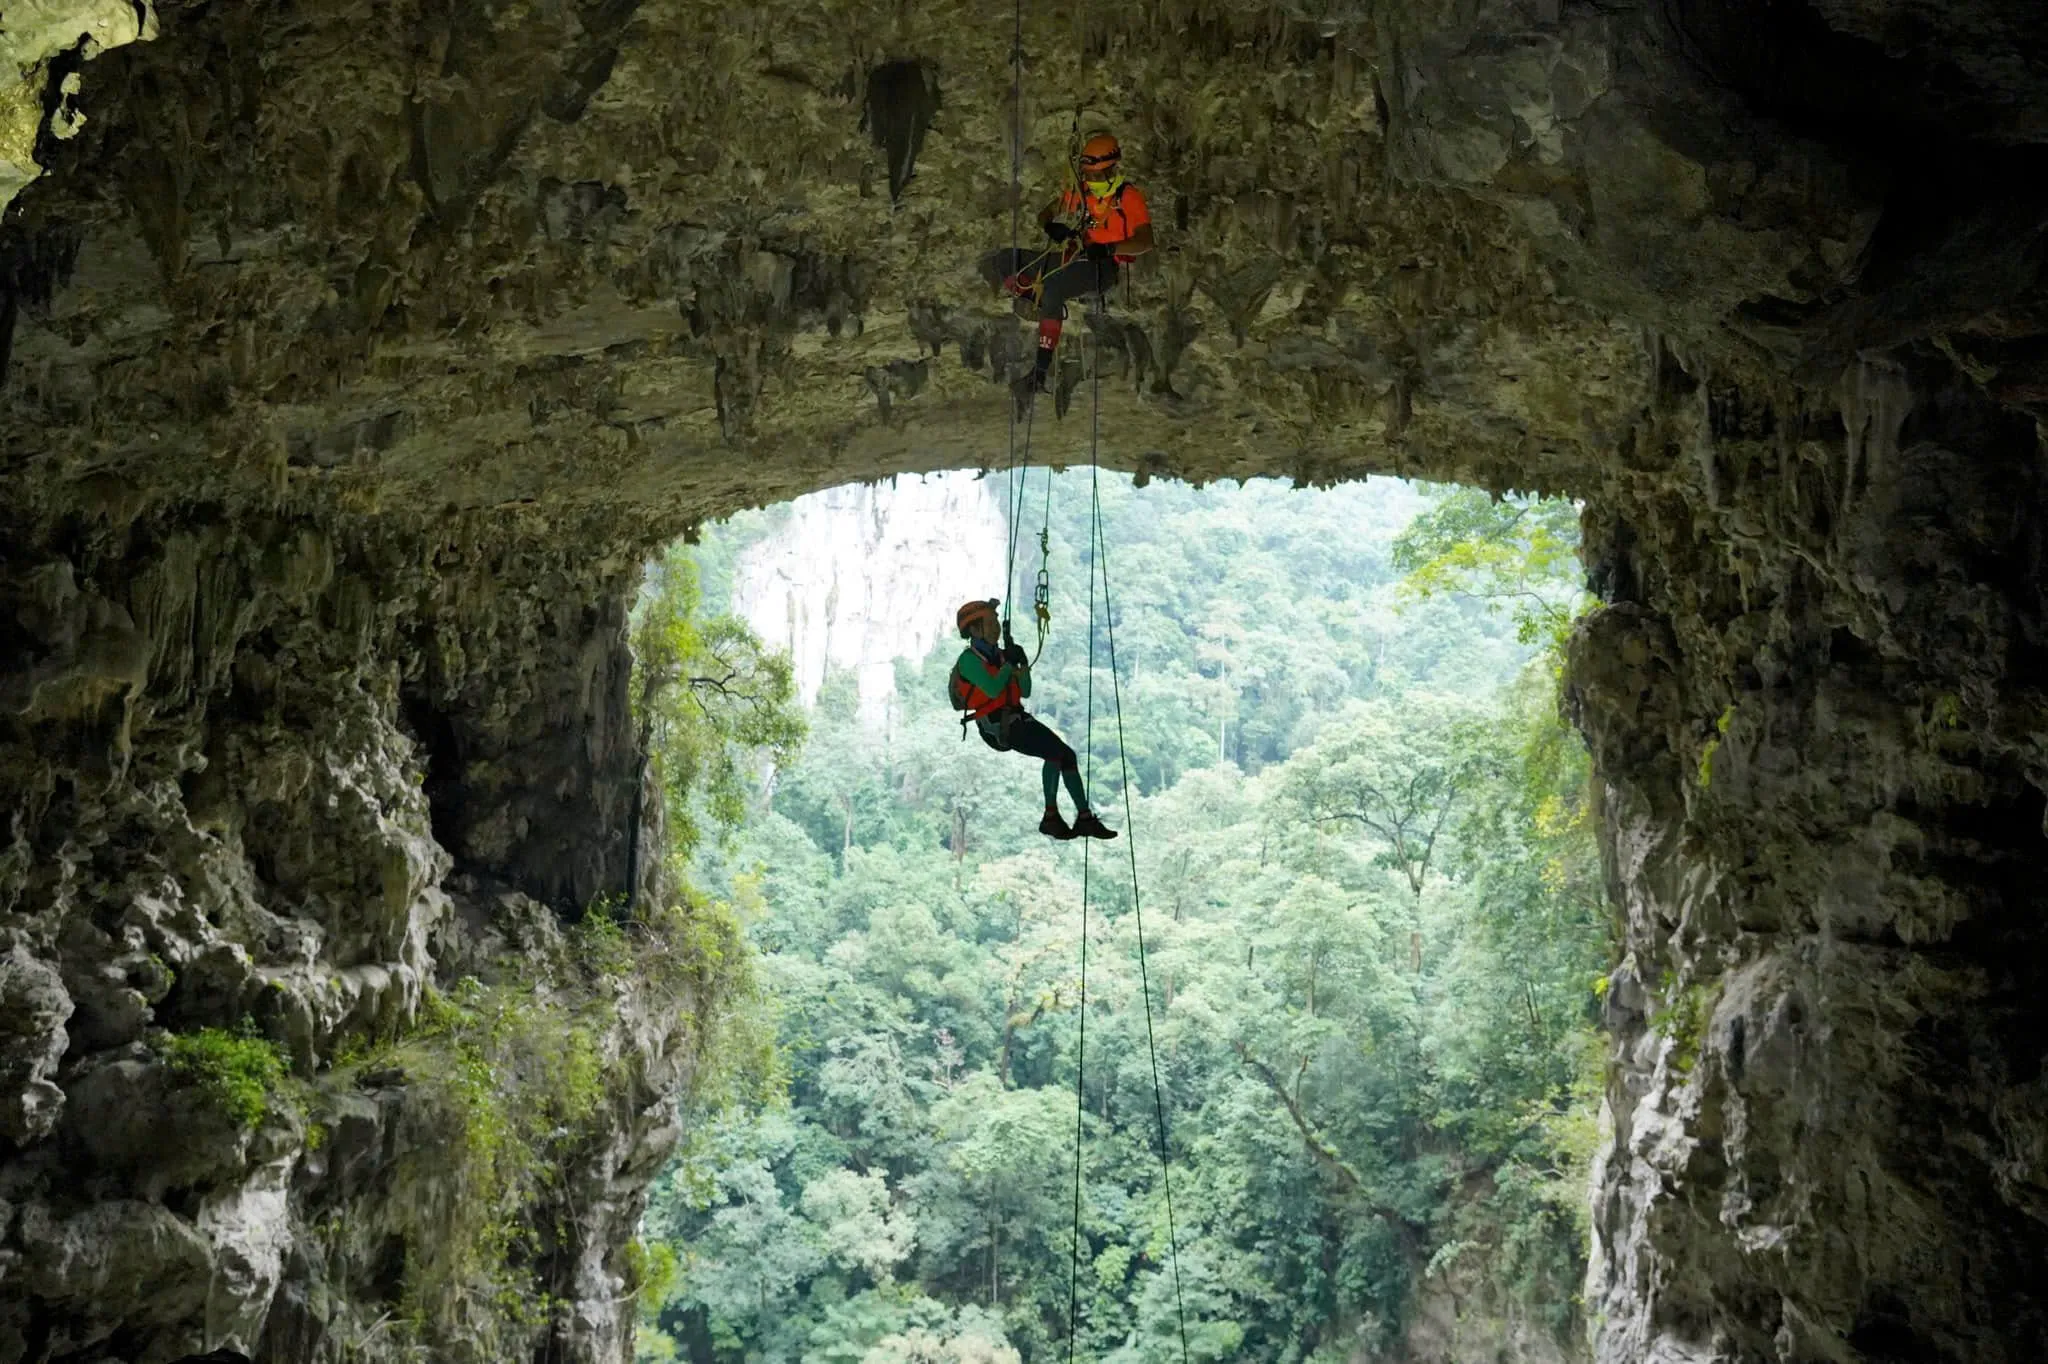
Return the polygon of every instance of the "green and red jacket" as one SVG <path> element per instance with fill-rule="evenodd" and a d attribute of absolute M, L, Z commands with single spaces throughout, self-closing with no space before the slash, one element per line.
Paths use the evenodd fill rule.
<path fill-rule="evenodd" d="M 961 707 L 977 720 L 1010 706 L 1018 705 L 1032 693 L 1029 666 L 1018 666 L 1005 661 L 994 667 L 971 643 L 962 653 L 954 668 L 966 685 L 967 695 L 958 699 L 967 702 Z"/>

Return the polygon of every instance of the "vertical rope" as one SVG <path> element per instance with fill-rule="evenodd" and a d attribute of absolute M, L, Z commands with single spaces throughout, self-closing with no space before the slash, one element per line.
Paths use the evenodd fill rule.
<path fill-rule="evenodd" d="M 1178 1260 L 1177 1225 L 1171 1198 L 1170 1150 L 1149 983 L 1148 951 L 1143 930 L 1141 889 L 1135 847 L 1135 825 L 1131 782 L 1121 714 L 1120 680 L 1114 642 L 1114 609 L 1100 496 L 1100 351 L 1093 358 L 1090 447 L 1091 504 L 1089 540 L 1089 636 L 1084 787 L 1093 792 L 1092 757 L 1093 686 L 1096 626 L 1096 580 L 1099 564 L 1105 629 L 1112 686 L 1127 841 L 1156 1128 L 1182 1364 L 1189 1358 L 1183 1286 Z M 1077 1338 L 1081 1187 L 1081 1151 L 1085 1105 L 1086 956 L 1090 874 L 1089 848 L 1083 843 L 1080 1064 L 1077 1075 L 1072 1253 L 1070 1257 L 1069 1364 L 1074 1364 Z"/>
<path fill-rule="evenodd" d="M 1114 620 L 1106 540 L 1101 521 L 1098 466 L 1090 471 L 1093 496 L 1091 537 L 1101 563 L 1107 641 L 1114 702 L 1125 815 L 1124 832 L 1129 858 L 1148 1052 L 1154 1096 L 1157 1137 L 1173 1279 L 1179 1340 L 1183 1364 L 1188 1358 L 1184 1297 L 1177 1251 L 1177 1229 L 1171 1193 L 1168 1131 L 1157 1054 L 1135 843 L 1135 822 L 1133 813 L 1130 776 L 1121 715 L 1120 686 L 1114 639 Z M 1097 383 L 1099 405 L 1099 373 Z"/>
<path fill-rule="evenodd" d="M 1014 253 L 1020 244 L 1021 222 L 1021 159 L 1023 140 L 1021 109 L 1022 75 L 1022 28 L 1023 0 L 1013 0 L 1012 87 L 1012 116 L 1011 159 L 1012 179 L 1011 244 Z"/>
<path fill-rule="evenodd" d="M 1016 405 L 1013 401 L 1011 405 L 1011 436 L 1010 455 L 1006 473 L 1006 505 L 1009 522 L 1006 575 L 1003 603 L 1003 616 L 1006 622 L 1010 620 L 1016 582 L 1015 565 L 1020 537 L 1022 520 L 1026 507 L 1032 419 L 1035 414 L 1035 405 L 1026 413 L 1021 455 L 1016 438 Z M 1048 465 L 1048 479 L 1052 471 Z"/>
<path fill-rule="evenodd" d="M 1083 839 L 1083 889 L 1080 934 L 1079 1034 L 1077 1048 L 1076 1108 L 1074 1153 L 1068 1333 L 1068 1364 L 1075 1364 L 1079 1321 L 1078 1290 L 1080 1270 L 1081 1213 L 1085 1108 L 1085 1073 L 1087 1002 L 1087 963 L 1091 865 L 1089 845 L 1095 840 Z M 1095 559 L 1091 540 L 1088 571 L 1089 617 L 1083 762 L 1085 790 L 1092 789 L 1092 740 L 1095 633 Z"/>
<path fill-rule="evenodd" d="M 1021 162 L 1023 138 L 1021 106 L 1022 84 L 1022 30 L 1023 0 L 1013 0 L 1011 175 L 1011 266 L 1016 268 L 1021 251 Z M 1003 604 L 1003 620 L 1010 621 L 1015 585 L 1015 563 L 1023 502 L 1024 480 L 1019 474 L 1018 422 L 1017 403 L 1011 401 L 1008 424 L 1009 453 L 1006 486 L 1010 525 Z M 1024 467 L 1028 470 L 1030 427 L 1027 412 L 1024 445 Z"/>

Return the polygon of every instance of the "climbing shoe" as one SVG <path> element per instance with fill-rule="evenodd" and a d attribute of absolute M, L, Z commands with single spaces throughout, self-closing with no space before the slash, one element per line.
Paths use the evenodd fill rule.
<path fill-rule="evenodd" d="M 1118 836 L 1117 832 L 1104 825 L 1092 811 L 1082 811 L 1077 816 L 1072 825 L 1071 837 L 1088 837 L 1100 839 L 1113 839 Z"/>
<path fill-rule="evenodd" d="M 1062 841 L 1070 840 L 1076 836 L 1075 830 L 1071 828 L 1057 810 L 1050 810 L 1042 817 L 1038 832 L 1054 839 Z"/>

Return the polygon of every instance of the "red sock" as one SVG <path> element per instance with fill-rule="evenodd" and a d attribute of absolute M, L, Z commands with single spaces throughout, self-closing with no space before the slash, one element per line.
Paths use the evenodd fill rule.
<path fill-rule="evenodd" d="M 1041 352 L 1050 352 L 1056 349 L 1063 327 L 1063 320 L 1058 318 L 1043 318 L 1038 323 L 1038 347 Z"/>

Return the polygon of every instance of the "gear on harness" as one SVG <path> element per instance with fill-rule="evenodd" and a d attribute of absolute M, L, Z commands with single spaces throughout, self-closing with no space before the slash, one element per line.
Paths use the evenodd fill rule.
<path fill-rule="evenodd" d="M 1049 528 L 1042 528 L 1039 534 L 1039 544 L 1041 555 L 1041 565 L 1036 577 L 1033 602 L 1039 637 L 1038 654 L 1042 653 L 1051 618 L 1049 572 Z"/>

